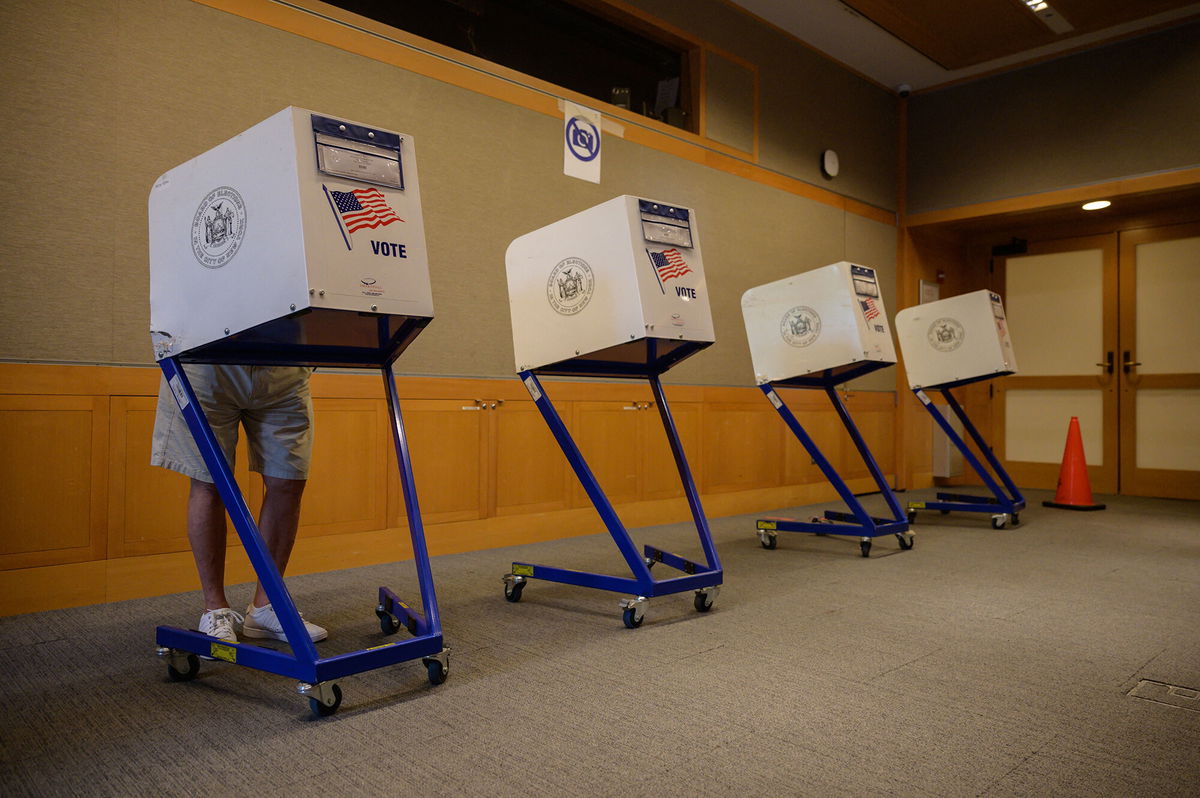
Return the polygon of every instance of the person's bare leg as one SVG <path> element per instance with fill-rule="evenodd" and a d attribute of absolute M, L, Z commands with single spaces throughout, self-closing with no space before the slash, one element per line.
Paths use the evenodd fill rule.
<path fill-rule="evenodd" d="M 224 584 L 227 529 L 225 509 L 215 485 L 193 478 L 190 485 L 187 524 L 189 541 L 198 571 L 205 602 L 205 610 L 215 610 L 229 607 Z"/>
<path fill-rule="evenodd" d="M 297 535 L 302 495 L 307 481 L 264 476 L 265 494 L 259 518 L 259 528 L 267 548 L 282 577 L 285 571 Z M 260 581 L 257 586 L 253 602 L 254 607 L 262 607 L 270 602 Z"/>

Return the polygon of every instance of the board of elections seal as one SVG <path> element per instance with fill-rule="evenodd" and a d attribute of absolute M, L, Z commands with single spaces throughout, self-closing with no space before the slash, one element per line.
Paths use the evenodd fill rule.
<path fill-rule="evenodd" d="M 960 348 L 965 338 L 965 331 L 963 325 L 956 320 L 948 317 L 944 317 L 936 320 L 931 324 L 927 333 L 927 338 L 931 346 L 935 349 L 942 352 L 950 352 Z"/>
<path fill-rule="evenodd" d="M 547 283 L 547 298 L 552 308 L 560 314 L 569 316 L 579 313 L 589 304 L 594 288 L 594 277 L 592 269 L 586 261 L 576 257 L 569 257 L 559 262 L 552 271 Z"/>
<path fill-rule="evenodd" d="M 245 202 L 238 191 L 228 186 L 223 186 L 210 191 L 201 202 L 194 216 L 191 231 L 192 248 L 196 258 L 205 268 L 214 269 L 222 267 L 235 256 L 244 238 L 246 229 L 246 213 Z"/>
<path fill-rule="evenodd" d="M 821 329 L 821 322 L 819 314 L 812 307 L 802 306 L 796 306 L 787 311 L 782 318 L 780 324 L 780 329 L 783 340 L 790 345 L 796 347 L 805 347 L 812 344 L 819 338 Z"/>

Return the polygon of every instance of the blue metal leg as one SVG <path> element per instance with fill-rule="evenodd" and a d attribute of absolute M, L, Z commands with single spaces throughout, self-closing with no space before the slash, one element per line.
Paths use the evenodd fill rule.
<path fill-rule="evenodd" d="M 407 441 L 393 371 L 390 364 L 382 368 L 392 425 L 392 429 L 413 550 L 422 602 L 425 622 L 428 632 L 441 635 L 441 627 L 432 574 Z"/>
<path fill-rule="evenodd" d="M 949 389 L 940 389 L 949 407 L 1008 491 L 1000 485 L 946 418 L 934 406 L 932 400 L 920 389 L 914 389 L 914 393 L 942 430 L 963 455 L 966 461 L 981 479 L 992 495 L 987 497 L 938 492 L 938 501 L 926 502 L 909 502 L 910 519 L 918 509 L 934 509 L 942 511 L 959 511 L 989 513 L 993 515 L 993 526 L 999 528 L 998 517 L 1003 521 L 1005 514 L 1014 518 L 1026 505 L 1025 499 L 987 443 L 952 394 Z"/>
<path fill-rule="evenodd" d="M 715 571 L 721 571 L 721 565 L 713 543 L 707 519 L 700 502 L 699 494 L 691 472 L 659 378 L 656 374 L 650 378 L 650 384 L 685 493 L 694 522 L 697 529 L 709 569 Z"/>
<path fill-rule="evenodd" d="M 639 552 L 534 373 L 525 370 L 519 374 L 543 418 L 633 574 L 632 578 L 585 572 L 519 562 L 513 564 L 511 574 L 506 577 L 506 595 L 513 601 L 518 600 L 526 579 L 540 579 L 602 590 L 637 594 L 639 599 L 691 590 L 705 592 L 710 604 L 723 575 L 703 510 L 658 378 L 651 378 L 651 384 L 708 564 L 697 564 L 647 545 L 645 555 Z M 686 576 L 657 580 L 651 575 L 648 560 L 684 570 Z M 637 616 L 638 625 L 641 617 L 639 606 Z"/>
<path fill-rule="evenodd" d="M 827 386 L 826 392 L 856 447 L 864 463 L 867 467 L 892 513 L 892 520 L 899 522 L 904 522 L 905 514 L 857 427 L 854 423 L 834 386 Z"/>
<path fill-rule="evenodd" d="M 759 519 L 757 526 L 764 547 L 774 548 L 774 536 L 777 531 L 806 532 L 820 534 L 849 535 L 861 538 L 864 556 L 868 553 L 871 538 L 887 534 L 897 534 L 905 548 L 911 548 L 911 537 L 904 534 L 908 531 L 908 524 L 899 505 L 865 442 L 833 386 L 826 386 L 826 392 L 846 429 L 892 512 L 892 519 L 872 518 L 769 382 L 759 387 L 796 438 L 801 443 L 846 505 L 850 508 L 851 513 L 828 511 L 824 514 L 826 521 L 841 522 L 832 525 L 818 521 L 807 522 L 790 519 Z"/>

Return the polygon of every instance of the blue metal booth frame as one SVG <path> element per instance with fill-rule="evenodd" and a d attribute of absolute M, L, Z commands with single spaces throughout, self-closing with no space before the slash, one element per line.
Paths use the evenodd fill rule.
<path fill-rule="evenodd" d="M 829 510 L 809 521 L 776 517 L 758 519 L 757 529 L 761 545 L 768 550 L 777 548 L 777 532 L 800 532 L 821 535 L 839 535 L 859 537 L 861 556 L 869 557 L 874 538 L 894 533 L 902 550 L 910 550 L 914 544 L 914 537 L 899 503 L 836 390 L 837 386 L 849 380 L 893 364 L 876 361 L 861 361 L 836 368 L 825 369 L 818 373 L 760 384 L 760 389 L 850 510 L 849 513 Z M 824 390 L 886 502 L 891 518 L 878 518 L 870 515 L 774 389 L 778 386 Z"/>
<path fill-rule="evenodd" d="M 916 387 L 911 390 L 990 491 L 991 496 L 938 492 L 935 501 L 910 502 L 906 505 L 909 523 L 915 523 L 918 509 L 937 510 L 944 514 L 954 511 L 985 513 L 990 514 L 992 527 L 997 530 L 1002 529 L 1011 521 L 1014 526 L 1019 525 L 1019 514 L 1026 506 L 1026 500 L 998 459 L 951 392 L 952 388 L 1002 375 L 1004 374 L 980 376 L 937 385 Z M 994 477 L 969 447 L 963 438 L 935 406 L 923 388 L 939 391 L 954 414 L 994 472 Z M 997 479 L 1004 484 L 1002 488 Z"/>
<path fill-rule="evenodd" d="M 298 693 L 309 698 L 311 711 L 319 717 L 334 714 L 343 700 L 338 678 L 421 658 L 431 684 L 441 684 L 448 675 L 448 664 L 428 554 L 392 364 L 431 320 L 427 318 L 310 308 L 159 361 L 161 367 L 255 571 L 279 619 L 292 651 L 288 653 L 242 642 L 230 643 L 187 629 L 159 625 L 156 636 L 158 655 L 166 660 L 169 679 L 188 682 L 198 674 L 200 657 L 236 664 L 299 680 Z M 182 366 L 184 362 L 380 369 L 383 376 L 419 586 L 422 610 L 413 609 L 388 588 L 379 586 L 376 612 L 383 635 L 392 635 L 403 626 L 411 636 L 362 650 L 328 657 L 319 656 L 191 387 Z"/>
<path fill-rule="evenodd" d="M 642 625 L 649 598 L 694 590 L 694 608 L 701 613 L 711 610 L 723 579 L 723 572 L 700 500 L 659 377 L 674 365 L 712 343 L 655 338 L 647 338 L 534 369 L 518 373 L 633 575 L 625 577 L 519 562 L 512 563 L 511 572 L 504 576 L 505 598 L 513 603 L 519 601 L 528 579 L 536 579 L 634 595 L 621 601 L 624 623 L 630 629 Z M 536 374 L 557 376 L 643 378 L 649 381 L 695 525 L 705 562 L 697 562 L 651 545 L 639 552 L 550 400 Z M 650 571 L 657 562 L 682 572 L 682 576 L 656 579 Z"/>

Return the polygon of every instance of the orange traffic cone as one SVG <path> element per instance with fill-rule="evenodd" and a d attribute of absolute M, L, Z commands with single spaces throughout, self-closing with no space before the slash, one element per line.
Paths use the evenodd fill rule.
<path fill-rule="evenodd" d="M 1043 501 L 1043 506 L 1080 511 L 1104 510 L 1106 505 L 1094 503 L 1087 471 L 1079 423 L 1077 417 L 1072 417 L 1069 424 L 1068 433 L 1054 501 Z"/>

